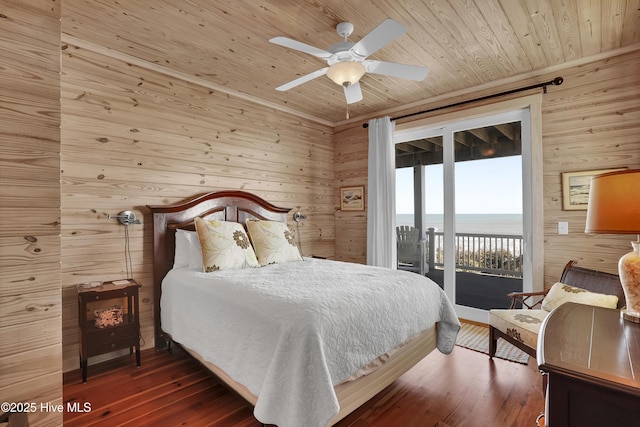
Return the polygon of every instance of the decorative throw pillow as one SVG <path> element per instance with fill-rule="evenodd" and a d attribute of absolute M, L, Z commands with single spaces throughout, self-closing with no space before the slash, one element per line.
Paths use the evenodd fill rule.
<path fill-rule="evenodd" d="M 542 302 L 541 308 L 549 312 L 566 302 L 571 302 L 617 309 L 618 297 L 614 295 L 609 295 L 591 292 L 585 289 L 574 287 L 557 281 L 551 288 L 545 297 Z"/>
<path fill-rule="evenodd" d="M 289 229 L 286 224 L 282 222 L 262 220 L 252 220 L 250 219 L 245 222 L 259 262 L 263 266 L 268 264 L 289 262 L 294 261 L 303 261 L 295 242 L 295 236 Z"/>
<path fill-rule="evenodd" d="M 246 267 L 259 267 L 256 255 L 246 234 L 241 224 L 237 223 L 213 220 L 204 220 L 196 217 L 195 224 L 201 247 L 203 267 L 204 272 L 210 272 L 220 270 L 245 268 Z"/>

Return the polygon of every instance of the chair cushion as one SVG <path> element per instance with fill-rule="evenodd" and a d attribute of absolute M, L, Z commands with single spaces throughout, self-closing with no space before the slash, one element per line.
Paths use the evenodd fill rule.
<path fill-rule="evenodd" d="M 492 309 L 489 313 L 489 324 L 509 336 L 533 349 L 537 349 L 538 334 L 543 321 L 550 312 L 539 309 L 522 310 L 504 309 Z"/>
<path fill-rule="evenodd" d="M 556 282 L 551 288 L 545 297 L 542 302 L 541 308 L 549 312 L 566 302 L 571 302 L 616 309 L 618 302 L 618 297 L 615 295 L 607 295 L 599 293 L 591 292 L 581 288 L 575 287 L 560 282 Z"/>

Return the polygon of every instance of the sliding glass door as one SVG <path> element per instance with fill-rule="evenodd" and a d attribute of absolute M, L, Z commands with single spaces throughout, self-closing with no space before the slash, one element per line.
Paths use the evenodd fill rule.
<path fill-rule="evenodd" d="M 454 132 L 454 186 L 455 192 L 454 209 L 455 231 L 455 302 L 462 306 L 486 310 L 506 307 L 510 304 L 506 295 L 511 292 L 522 292 L 522 235 L 522 160 L 520 122 L 516 121 Z"/>
<path fill-rule="evenodd" d="M 428 275 L 442 287 L 454 304 L 459 317 L 486 323 L 488 309 L 506 307 L 506 294 L 513 291 L 532 290 L 532 265 L 527 253 L 531 248 L 531 210 L 526 208 L 532 205 L 531 176 L 531 142 L 530 109 L 519 110 L 396 132 L 396 166 L 400 168 L 413 168 L 414 176 L 419 176 L 420 191 L 414 191 L 414 212 L 422 219 L 414 223 L 420 225 L 427 241 Z"/>

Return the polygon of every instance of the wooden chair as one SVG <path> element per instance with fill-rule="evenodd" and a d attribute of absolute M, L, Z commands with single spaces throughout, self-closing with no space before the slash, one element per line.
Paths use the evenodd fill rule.
<path fill-rule="evenodd" d="M 536 353 L 538 332 L 544 319 L 550 313 L 544 310 L 535 308 L 542 303 L 549 290 L 527 293 L 511 293 L 507 296 L 512 299 L 510 308 L 506 310 L 490 310 L 489 317 L 490 328 L 489 333 L 489 356 L 494 357 L 496 350 L 498 338 L 501 338 L 535 358 L 537 357 Z M 565 284 L 580 288 L 594 293 L 618 296 L 618 309 L 625 307 L 625 296 L 618 275 L 593 270 L 576 266 L 576 261 L 569 261 L 565 267 L 559 281 Z M 519 302 L 524 309 L 517 308 Z"/>
<path fill-rule="evenodd" d="M 396 226 L 397 238 L 397 249 L 398 269 L 416 272 L 422 275 L 426 274 L 429 270 L 426 262 L 425 249 L 425 241 L 422 237 L 419 229 L 411 226 Z"/>

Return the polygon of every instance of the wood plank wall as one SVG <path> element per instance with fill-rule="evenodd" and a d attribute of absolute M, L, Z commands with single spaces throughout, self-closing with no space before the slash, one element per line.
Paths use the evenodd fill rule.
<path fill-rule="evenodd" d="M 40 404 L 62 405 L 61 281 L 60 260 L 60 189 L 59 174 L 60 140 L 59 64 L 60 2 L 48 0 L 31 1 L 5 0 L 0 15 L 0 50 L 2 58 L 2 73 L 0 97 L 0 238 L 0 402 L 28 402 L 36 405 L 36 411 L 27 415 L 31 426 L 62 426 L 62 413 L 40 411 Z"/>
<path fill-rule="evenodd" d="M 203 192 L 230 189 L 240 189 L 252 192 L 279 206 L 290 207 L 309 217 L 298 224 L 303 254 L 334 258 L 334 211 L 333 132 L 331 128 L 226 95 L 204 87 L 109 57 L 108 50 L 79 48 L 71 45 L 63 45 L 61 94 L 62 104 L 62 266 L 64 371 L 78 369 L 77 307 L 75 285 L 83 281 L 125 278 L 125 227 L 107 217 L 124 210 L 133 210 L 144 224 L 129 226 L 133 276 L 142 282 L 141 305 L 143 348 L 153 347 L 152 298 L 152 220 L 144 205 L 172 203 Z M 90 360 L 90 365 L 109 356 L 100 356 Z M 290 226 L 295 230 L 297 225 L 291 219 Z"/>
<path fill-rule="evenodd" d="M 559 87 L 550 87 L 547 94 L 543 95 L 542 118 L 544 168 L 543 173 L 544 234 L 545 286 L 549 286 L 557 280 L 567 260 L 576 259 L 581 265 L 605 271 L 617 273 L 617 260 L 625 253 L 631 250 L 630 242 L 634 236 L 584 235 L 586 211 L 566 211 L 562 209 L 561 176 L 563 172 L 604 169 L 619 167 L 640 168 L 640 50 L 628 53 L 504 85 L 468 94 L 464 99 L 470 99 L 521 87 L 562 76 L 565 82 Z M 367 185 L 367 130 L 362 128 L 361 122 L 336 128 L 335 140 L 336 148 L 336 191 L 342 186 Z M 336 217 L 336 259 L 364 263 L 366 259 L 366 213 L 337 212 Z M 424 105 L 409 111 L 396 111 L 395 116 L 462 101 L 457 98 Z M 557 221 L 569 221 L 569 235 L 557 235 Z"/>

